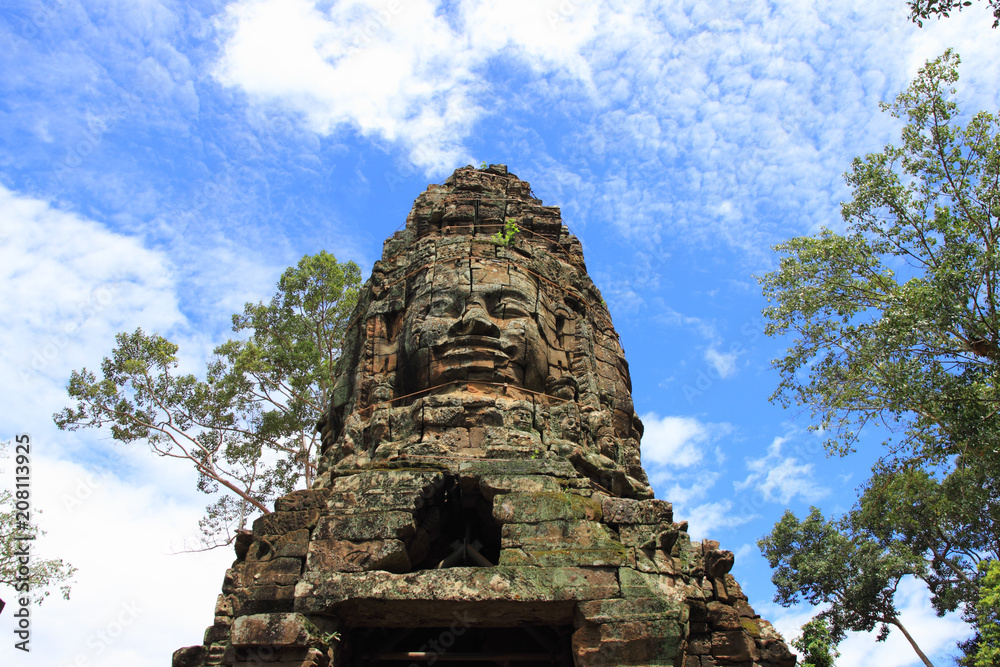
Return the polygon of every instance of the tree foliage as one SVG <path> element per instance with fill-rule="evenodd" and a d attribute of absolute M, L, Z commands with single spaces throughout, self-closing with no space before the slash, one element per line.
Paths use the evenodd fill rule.
<path fill-rule="evenodd" d="M 984 575 L 982 580 L 981 597 L 978 603 L 978 612 L 977 620 L 978 640 L 974 660 L 974 667 L 993 667 L 1000 663 L 1000 560 L 994 560 L 980 564 Z"/>
<path fill-rule="evenodd" d="M 787 511 L 771 532 L 757 543 L 772 568 L 772 580 L 777 590 L 774 600 L 785 606 L 791 606 L 802 600 L 812 605 L 829 605 L 821 616 L 829 626 L 830 635 L 837 644 L 849 630 L 869 632 L 879 625 L 878 641 L 882 641 L 888 636 L 890 625 L 899 628 L 925 663 L 930 664 L 912 637 L 900 621 L 895 602 L 895 593 L 900 582 L 904 577 L 921 573 L 922 563 L 911 558 L 905 549 L 897 549 L 895 544 L 883 545 L 853 526 L 847 517 L 836 521 L 825 519 L 819 509 L 813 507 L 809 515 L 801 522 L 791 511 Z"/>
<path fill-rule="evenodd" d="M 934 16 L 938 18 L 949 17 L 952 11 L 960 11 L 964 8 L 972 5 L 971 0 L 909 0 L 910 14 L 908 18 L 922 28 L 924 20 Z M 994 20 L 993 28 L 997 28 L 1000 23 L 1000 0 L 987 0 L 988 6 L 992 9 Z"/>
<path fill-rule="evenodd" d="M 970 621 L 974 621 L 981 577 L 980 564 L 1000 556 L 1000 536 L 996 533 L 1000 520 L 1000 495 L 997 488 L 998 481 L 974 465 L 961 465 L 938 477 L 917 466 L 886 470 L 878 468 L 865 485 L 857 507 L 851 513 L 852 521 L 874 539 L 885 545 L 896 544 L 898 549 L 906 550 L 914 561 L 922 560 L 924 564 L 918 575 L 929 587 L 932 605 L 939 614 L 960 609 Z"/>
<path fill-rule="evenodd" d="M 878 423 L 896 433 L 895 450 L 931 463 L 943 463 L 956 454 L 995 459 L 999 450 L 996 370 L 1000 355 L 1000 318 L 997 311 L 1000 256 L 998 245 L 1000 146 L 996 115 L 978 112 L 964 128 L 955 123 L 960 111 L 951 99 L 959 58 L 950 51 L 923 67 L 910 88 L 882 108 L 909 121 L 902 131 L 903 147 L 887 146 L 882 152 L 855 159 L 845 179 L 853 188 L 853 199 L 842 206 L 847 234 L 824 230 L 816 237 L 799 237 L 777 246 L 781 268 L 760 279 L 771 306 L 766 309 L 768 335 L 795 334 L 792 346 L 775 364 L 782 378 L 774 399 L 809 406 L 818 422 L 812 427 L 832 434 L 826 444 L 833 452 L 851 451 L 864 425 Z"/>
<path fill-rule="evenodd" d="M 840 656 L 836 648 L 840 640 L 834 636 L 828 620 L 822 613 L 802 626 L 802 635 L 792 640 L 792 646 L 800 652 L 801 663 L 800 667 L 835 667 L 836 658 Z"/>
<path fill-rule="evenodd" d="M 118 334 L 110 357 L 103 359 L 100 376 L 86 369 L 72 372 L 67 392 L 78 404 L 53 415 L 58 427 L 70 430 L 108 427 L 113 438 L 121 443 L 144 442 L 159 456 L 184 460 L 194 465 L 199 474 L 198 488 L 208 494 L 224 491 L 207 509 L 200 526 L 207 547 L 228 544 L 257 514 L 266 513 L 274 498 L 311 483 L 319 445 L 316 423 L 329 402 L 334 367 L 358 292 L 360 269 L 352 262 L 341 264 L 329 253 L 321 252 L 286 270 L 278 282 L 278 292 L 269 303 L 247 303 L 244 312 L 233 316 L 233 331 L 250 334 L 218 346 L 207 366 L 204 379 L 176 373 L 178 346 L 158 334 L 137 331 Z"/>
<path fill-rule="evenodd" d="M 791 348 L 775 363 L 781 381 L 771 400 L 808 407 L 830 453 L 847 454 L 877 427 L 885 434 L 883 453 L 851 514 L 827 528 L 872 550 L 872 562 L 862 550 L 841 561 L 872 572 L 902 564 L 927 583 L 938 613 L 960 608 L 977 627 L 982 581 L 980 562 L 1000 557 L 1000 394 L 1000 317 L 997 310 L 1000 276 L 1000 136 L 997 115 L 981 111 L 960 125 L 961 113 L 953 99 L 959 57 L 950 51 L 923 66 L 909 88 L 882 109 L 905 121 L 900 144 L 855 160 L 845 178 L 853 190 L 851 200 L 842 205 L 845 233 L 823 230 L 816 236 L 795 238 L 774 248 L 781 254 L 779 269 L 759 279 L 771 305 L 764 311 L 769 336 L 792 334 Z M 853 612 L 871 619 L 877 595 L 852 596 Z M 785 562 L 781 577 L 811 578 L 801 561 Z M 881 590 L 883 609 L 888 610 L 887 588 Z"/>
<path fill-rule="evenodd" d="M 0 584 L 12 587 L 17 597 L 26 597 L 37 605 L 50 595 L 52 587 L 58 587 L 60 593 L 64 599 L 69 599 L 72 579 L 78 569 L 60 559 L 38 558 L 33 552 L 46 531 L 39 529 L 37 518 L 42 511 L 32 508 L 25 512 L 18 512 L 15 495 L 3 488 L 0 492 Z M 30 560 L 26 579 L 20 570 L 22 553 L 27 548 Z M 6 443 L 0 443 L 0 459 L 7 458 Z"/>

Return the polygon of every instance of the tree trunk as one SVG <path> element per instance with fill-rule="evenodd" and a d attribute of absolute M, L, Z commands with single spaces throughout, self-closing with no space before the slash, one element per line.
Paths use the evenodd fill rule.
<path fill-rule="evenodd" d="M 895 618 L 888 621 L 889 623 L 898 627 L 926 667 L 935 667 L 919 647 L 913 638 L 900 621 L 896 618 Z"/>

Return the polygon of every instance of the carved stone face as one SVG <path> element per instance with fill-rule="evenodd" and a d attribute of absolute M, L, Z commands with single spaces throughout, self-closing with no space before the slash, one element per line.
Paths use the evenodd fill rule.
<path fill-rule="evenodd" d="M 539 308 L 539 298 L 545 299 L 545 292 L 538 289 L 536 278 L 509 264 L 474 260 L 471 269 L 467 259 L 464 267 L 451 271 L 437 267 L 415 286 L 404 317 L 398 350 L 404 393 L 412 393 L 455 381 L 475 381 L 506 384 L 544 393 L 549 370 L 549 345 L 539 321 L 547 308 Z"/>

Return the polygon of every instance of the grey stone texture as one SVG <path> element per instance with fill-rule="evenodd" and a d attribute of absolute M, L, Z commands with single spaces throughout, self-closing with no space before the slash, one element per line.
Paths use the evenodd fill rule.
<path fill-rule="evenodd" d="M 284 497 L 235 542 L 237 559 L 226 573 L 214 618 L 202 645 L 175 652 L 174 667 L 265 664 L 325 667 L 372 664 L 382 647 L 360 645 L 376 629 L 440 632 L 441 645 L 472 637 L 477 629 L 520 629 L 535 638 L 546 627 L 563 639 L 552 662 L 520 663 L 592 666 L 631 665 L 792 667 L 796 659 L 770 624 L 756 615 L 732 575 L 733 554 L 712 541 L 691 543 L 686 522 L 675 523 L 670 503 L 655 499 L 639 460 L 642 425 L 633 407 L 628 366 L 605 304 L 587 273 L 579 241 L 562 224 L 558 207 L 544 206 L 504 165 L 462 169 L 417 197 L 404 229 L 388 239 L 358 302 L 337 368 L 331 408 L 319 425 L 324 443 L 315 486 Z M 393 664 L 429 664 L 444 655 L 425 652 Z M 508 240 L 499 235 L 510 220 L 520 229 Z"/>

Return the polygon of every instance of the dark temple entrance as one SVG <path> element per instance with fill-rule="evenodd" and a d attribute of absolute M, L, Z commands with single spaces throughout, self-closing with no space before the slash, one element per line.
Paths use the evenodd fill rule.
<path fill-rule="evenodd" d="M 459 621 L 448 627 L 420 628 L 356 628 L 349 632 L 343 645 L 344 664 L 354 667 L 417 667 L 441 663 L 451 666 L 484 667 L 572 667 L 571 640 L 572 628 L 565 626 L 535 626 L 492 628 L 465 627 Z"/>

